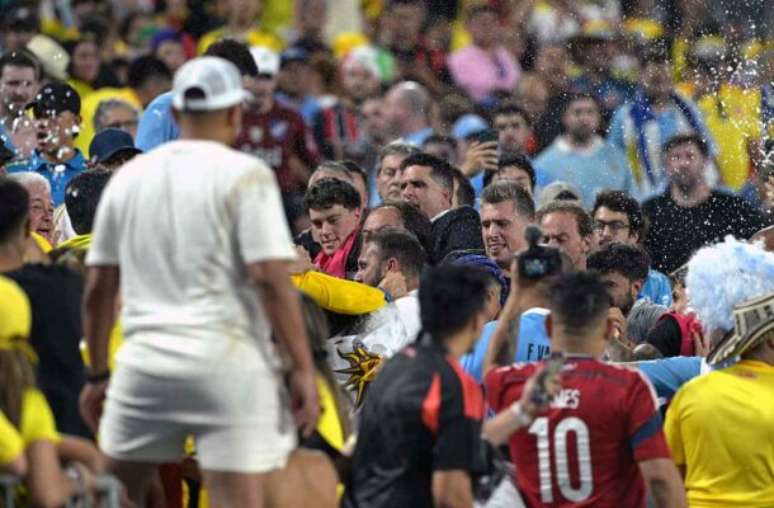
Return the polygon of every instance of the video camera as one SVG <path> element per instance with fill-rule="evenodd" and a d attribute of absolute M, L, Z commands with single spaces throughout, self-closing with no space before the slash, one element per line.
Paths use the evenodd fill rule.
<path fill-rule="evenodd" d="M 529 225 L 525 231 L 525 238 L 529 245 L 526 251 L 517 256 L 519 273 L 520 277 L 533 280 L 560 273 L 561 269 L 561 255 L 558 249 L 539 245 L 540 240 L 543 236 L 541 231 L 536 225 Z"/>

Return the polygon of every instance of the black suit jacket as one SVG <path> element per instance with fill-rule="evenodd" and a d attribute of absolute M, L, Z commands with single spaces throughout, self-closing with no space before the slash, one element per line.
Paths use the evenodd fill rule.
<path fill-rule="evenodd" d="M 433 250 L 430 254 L 431 261 L 435 264 L 439 263 L 446 255 L 455 250 L 484 249 L 479 215 L 472 207 L 463 206 L 456 209 L 451 210 L 433 222 L 432 226 L 433 240 Z"/>

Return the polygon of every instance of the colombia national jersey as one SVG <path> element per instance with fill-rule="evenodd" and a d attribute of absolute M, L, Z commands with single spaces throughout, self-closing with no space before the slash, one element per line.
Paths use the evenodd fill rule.
<path fill-rule="evenodd" d="M 585 506 L 601 508 L 644 507 L 646 494 L 644 482 L 637 461 L 670 457 L 661 426 L 661 419 L 654 392 L 639 371 L 600 362 L 590 357 L 567 357 L 561 376 L 562 389 L 552 402 L 548 411 L 529 426 L 514 433 L 509 440 L 510 454 L 516 466 L 516 484 L 530 506 L 570 507 Z M 490 371 L 486 377 L 487 398 L 492 408 L 499 413 L 520 399 L 526 381 L 539 368 L 540 363 L 511 365 Z"/>
<path fill-rule="evenodd" d="M 266 113 L 260 113 L 253 109 L 246 110 L 243 116 L 241 131 L 234 145 L 236 149 L 263 159 L 276 173 L 278 183 L 283 193 L 301 190 L 305 186 L 308 173 L 319 161 L 315 144 L 300 115 L 294 111 L 281 106 L 275 102 L 271 110 Z M 294 163 L 304 168 L 305 176 L 293 170 Z"/>

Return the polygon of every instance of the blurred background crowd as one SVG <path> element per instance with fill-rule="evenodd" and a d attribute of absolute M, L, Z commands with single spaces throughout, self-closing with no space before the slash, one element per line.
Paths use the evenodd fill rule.
<path fill-rule="evenodd" d="M 26 48 L 38 58 L 42 73 L 23 83 L 3 75 L 0 132 L 12 158 L 8 165 L 25 166 L 37 145 L 34 125 L 20 112 L 48 80 L 64 80 L 80 95 L 79 132 L 73 144 L 88 161 L 88 147 L 96 131 L 115 126 L 136 136 L 140 116 L 153 99 L 170 88 L 172 75 L 182 64 L 222 38 L 238 39 L 262 54 L 267 68 L 259 71 L 276 77 L 276 101 L 301 115 L 304 121 L 298 144 L 271 155 L 265 142 L 261 152 L 280 173 L 283 190 L 303 192 L 310 173 L 321 159 L 351 159 L 374 175 L 377 149 L 399 137 L 421 146 L 433 134 L 433 146 L 471 176 L 482 169 L 495 170 L 492 160 L 468 149 L 473 136 L 491 126 L 500 132 L 500 150 L 539 157 L 567 127 L 562 120 L 570 94 L 590 94 L 597 102 L 597 114 L 576 119 L 625 154 L 633 179 L 628 188 L 642 199 L 656 192 L 664 179 L 656 152 L 672 133 L 695 129 L 707 140 L 713 161 L 707 177 L 711 185 L 739 192 L 755 206 L 764 198 L 760 172 L 765 155 L 763 140 L 773 118 L 771 12 L 762 0 L 704 2 L 693 0 L 513 0 L 509 1 L 313 0 L 134 1 L 75 1 L 3 2 L 1 45 L 5 55 Z M 406 80 L 421 86 L 389 93 L 391 86 Z M 493 112 L 508 105 L 516 107 L 498 121 Z M 140 135 L 138 147 L 146 150 L 155 144 Z M 655 115 L 647 110 L 654 102 L 665 103 Z M 621 107 L 635 105 L 628 115 Z"/>
<path fill-rule="evenodd" d="M 16 280 L 30 299 L 31 312 L 10 331 L 0 330 L 0 354 L 21 351 L 17 338 L 28 335 L 40 364 L 35 381 L 29 364 L 13 386 L 39 386 L 44 397 L 30 403 L 47 415 L 46 438 L 60 444 L 56 430 L 69 437 L 59 455 L 99 469 L 99 458 L 77 409 L 78 395 L 87 377 L 80 350 L 83 256 L 90 243 L 97 203 L 112 174 L 130 159 L 180 137 L 170 106 L 174 74 L 188 61 L 202 55 L 219 56 L 235 64 L 250 95 L 233 148 L 260 158 L 274 170 L 299 257 L 290 269 L 294 285 L 315 302 L 308 327 L 319 335 L 312 346 L 336 398 L 341 383 L 359 408 L 379 363 L 413 341 L 420 329 L 417 293 L 425 265 L 458 264 L 483 268 L 488 274 L 485 333 L 460 363 L 481 383 L 486 350 L 514 286 L 510 263 L 524 249 L 527 224 L 540 224 L 541 243 L 561 250 L 566 271 L 592 269 L 603 275 L 624 346 L 605 357 L 623 361 L 685 356 L 697 360 L 666 397 L 700 372 L 698 357 L 709 354 L 710 345 L 695 339 L 702 327 L 685 294 L 687 263 L 697 250 L 731 235 L 743 241 L 755 235 L 773 244 L 774 182 L 774 9 L 763 0 L 44 0 L 37 2 L 0 0 L 0 190 L 10 197 L 0 203 L 0 272 Z M 548 300 L 535 292 L 532 313 L 520 319 L 531 340 L 520 341 L 516 361 L 538 361 L 551 351 L 545 325 Z M 167 506 L 181 506 L 180 476 L 197 479 L 196 468 L 186 461 L 172 470 Z M 0 404 L 13 401 L 18 428 L 21 397 L 0 369 Z M 333 421 L 340 450 L 350 431 L 348 401 Z M 30 195 L 14 209 L 12 180 Z M 27 242 L 20 225 L 28 218 L 34 244 Z M 734 274 L 712 281 L 713 287 L 731 285 Z M 111 343 L 113 354 L 122 340 L 119 326 Z M 41 260 L 58 264 L 45 269 L 28 263 Z M 57 465 L 59 492 L 68 493 Z M 771 296 L 767 287 L 745 297 Z M 21 315 L 16 308 L 0 306 L 9 315 Z M 752 279 L 773 281 L 770 271 Z"/>

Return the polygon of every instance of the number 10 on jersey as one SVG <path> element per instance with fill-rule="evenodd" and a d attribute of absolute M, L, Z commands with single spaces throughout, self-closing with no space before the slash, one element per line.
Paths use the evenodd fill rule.
<path fill-rule="evenodd" d="M 593 490 L 592 469 L 588 426 L 578 417 L 568 417 L 559 421 L 553 430 L 549 428 L 549 421 L 547 417 L 538 417 L 529 428 L 529 433 L 537 437 L 538 469 L 541 497 L 542 502 L 549 503 L 554 501 L 552 476 L 550 439 L 553 435 L 554 462 L 556 473 L 556 483 L 562 496 L 567 500 L 573 502 L 581 502 L 585 500 L 591 495 Z M 577 447 L 578 469 L 581 483 L 575 488 L 571 483 L 567 446 L 567 437 L 570 432 L 575 433 Z"/>

